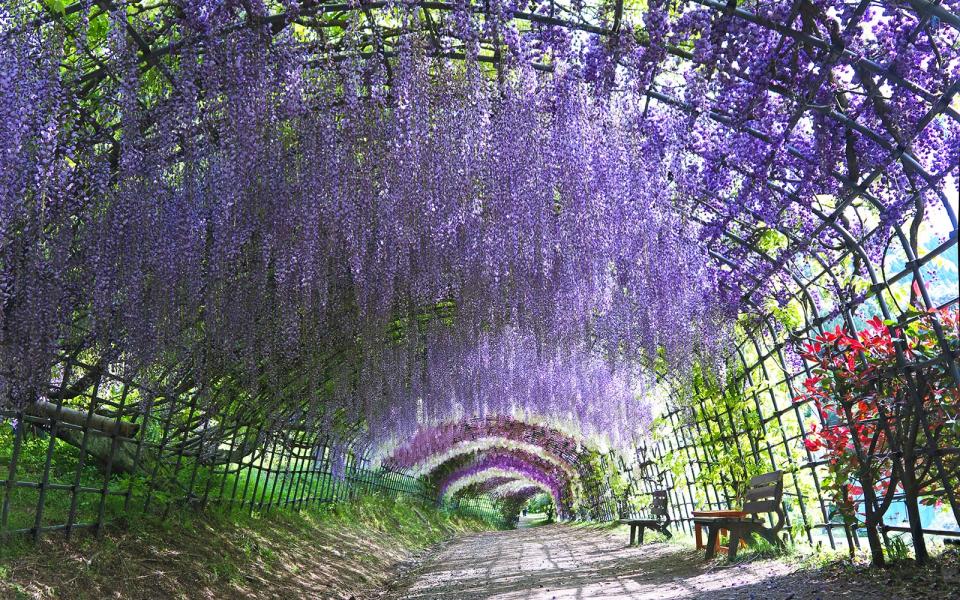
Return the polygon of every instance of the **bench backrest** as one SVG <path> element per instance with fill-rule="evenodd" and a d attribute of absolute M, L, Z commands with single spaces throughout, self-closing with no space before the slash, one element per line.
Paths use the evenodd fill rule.
<path fill-rule="evenodd" d="M 654 491 L 652 494 L 652 502 L 650 508 L 650 512 L 654 518 L 658 518 L 662 517 L 669 520 L 668 509 L 668 495 L 666 491 Z"/>
<path fill-rule="evenodd" d="M 744 499 L 743 512 L 753 514 L 776 513 L 782 522 L 783 514 L 782 507 L 783 485 L 783 471 L 776 471 L 771 473 L 755 476 L 749 482 Z"/>

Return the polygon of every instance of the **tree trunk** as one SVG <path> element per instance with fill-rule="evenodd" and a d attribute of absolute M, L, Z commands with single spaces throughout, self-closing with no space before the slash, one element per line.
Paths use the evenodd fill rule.
<path fill-rule="evenodd" d="M 88 455 L 94 457 L 98 463 L 104 466 L 110 464 L 112 473 L 131 473 L 135 470 L 136 443 L 122 440 L 118 438 L 115 451 L 112 438 L 91 433 L 87 437 L 85 450 Z M 56 433 L 57 438 L 79 449 L 83 442 L 83 431 L 58 429 Z"/>
<path fill-rule="evenodd" d="M 866 526 L 868 539 L 870 546 L 872 563 L 874 566 L 881 567 L 885 566 L 885 559 L 883 553 L 883 548 L 882 543 L 877 526 L 875 524 L 871 525 Z"/>
<path fill-rule="evenodd" d="M 869 473 L 866 469 L 862 469 L 860 474 L 864 500 L 865 526 L 870 547 L 872 563 L 876 566 L 881 567 L 885 565 L 882 540 L 878 529 L 883 513 L 877 511 L 878 503 L 873 481 L 869 479 Z"/>
<path fill-rule="evenodd" d="M 925 542 L 919 508 L 917 491 L 914 479 L 915 474 L 912 468 L 908 468 L 904 475 L 903 487 L 905 494 L 905 503 L 914 549 L 915 557 L 918 564 L 923 564 L 927 562 L 929 557 Z"/>

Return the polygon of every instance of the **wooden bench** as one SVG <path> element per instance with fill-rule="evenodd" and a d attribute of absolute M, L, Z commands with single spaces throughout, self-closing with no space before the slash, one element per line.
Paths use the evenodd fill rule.
<path fill-rule="evenodd" d="M 652 493 L 653 499 L 650 509 L 653 518 L 649 519 L 621 519 L 618 523 L 630 526 L 630 540 L 629 545 L 639 545 L 643 543 L 644 531 L 648 528 L 658 531 L 668 538 L 673 538 L 669 530 L 670 518 L 668 512 L 668 497 L 666 491 L 656 491 Z"/>
<path fill-rule="evenodd" d="M 785 516 L 782 508 L 783 476 L 782 470 L 753 477 L 747 487 L 742 512 L 745 516 L 694 517 L 694 524 L 708 528 L 706 559 L 714 558 L 718 545 L 720 530 L 729 530 L 728 555 L 730 559 L 735 558 L 741 541 L 752 543 L 752 534 L 756 533 L 773 545 L 783 547 L 783 542 L 778 535 L 784 524 Z M 772 527 L 767 527 L 761 514 L 772 513 L 778 518 Z"/>

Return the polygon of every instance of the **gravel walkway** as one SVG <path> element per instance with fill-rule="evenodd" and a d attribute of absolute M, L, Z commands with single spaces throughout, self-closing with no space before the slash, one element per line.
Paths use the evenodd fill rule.
<path fill-rule="evenodd" d="M 381 598 L 416 600 L 462 600 L 485 599 L 508 600 L 595 599 L 668 600 L 681 598 L 798 600 L 932 598 L 957 598 L 957 587 L 943 584 L 936 575 L 904 583 L 902 574 L 892 581 L 889 572 L 857 568 L 797 571 L 797 566 L 774 560 L 761 560 L 739 564 L 707 563 L 701 553 L 664 543 L 652 543 L 639 547 L 627 548 L 625 532 L 561 525 L 550 525 L 510 531 L 475 534 L 460 538 L 420 564 L 409 569 Z"/>

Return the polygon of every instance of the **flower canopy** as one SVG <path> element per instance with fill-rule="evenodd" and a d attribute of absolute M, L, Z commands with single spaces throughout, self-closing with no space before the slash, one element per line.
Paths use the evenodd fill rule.
<path fill-rule="evenodd" d="M 671 408 L 697 388 L 699 374 L 748 371 L 777 354 L 788 386 L 802 358 L 784 350 L 787 333 L 806 334 L 865 305 L 885 319 L 900 319 L 897 286 L 917 282 L 909 303 L 927 311 L 956 301 L 956 288 L 937 261 L 957 253 L 956 185 L 960 160 L 960 5 L 955 1 L 752 1 L 472 2 L 257 0 L 79 2 L 4 2 L 0 16 L 0 406 L 14 415 L 44 403 L 111 397 L 111 415 L 163 424 L 162 451 L 186 451 L 209 462 L 258 462 L 265 446 L 321 448 L 406 469 L 429 461 L 449 474 L 439 488 L 488 470 L 532 484 L 508 490 L 521 498 L 548 488 L 559 506 L 570 510 L 578 493 L 595 506 L 614 482 L 595 473 L 600 448 L 631 452 L 651 434 L 657 390 L 667 390 Z M 948 350 L 934 355 L 957 382 L 957 359 Z M 483 438 L 499 440 L 465 454 L 450 448 Z M 543 448 L 560 461 L 533 458 L 518 442 Z"/>

